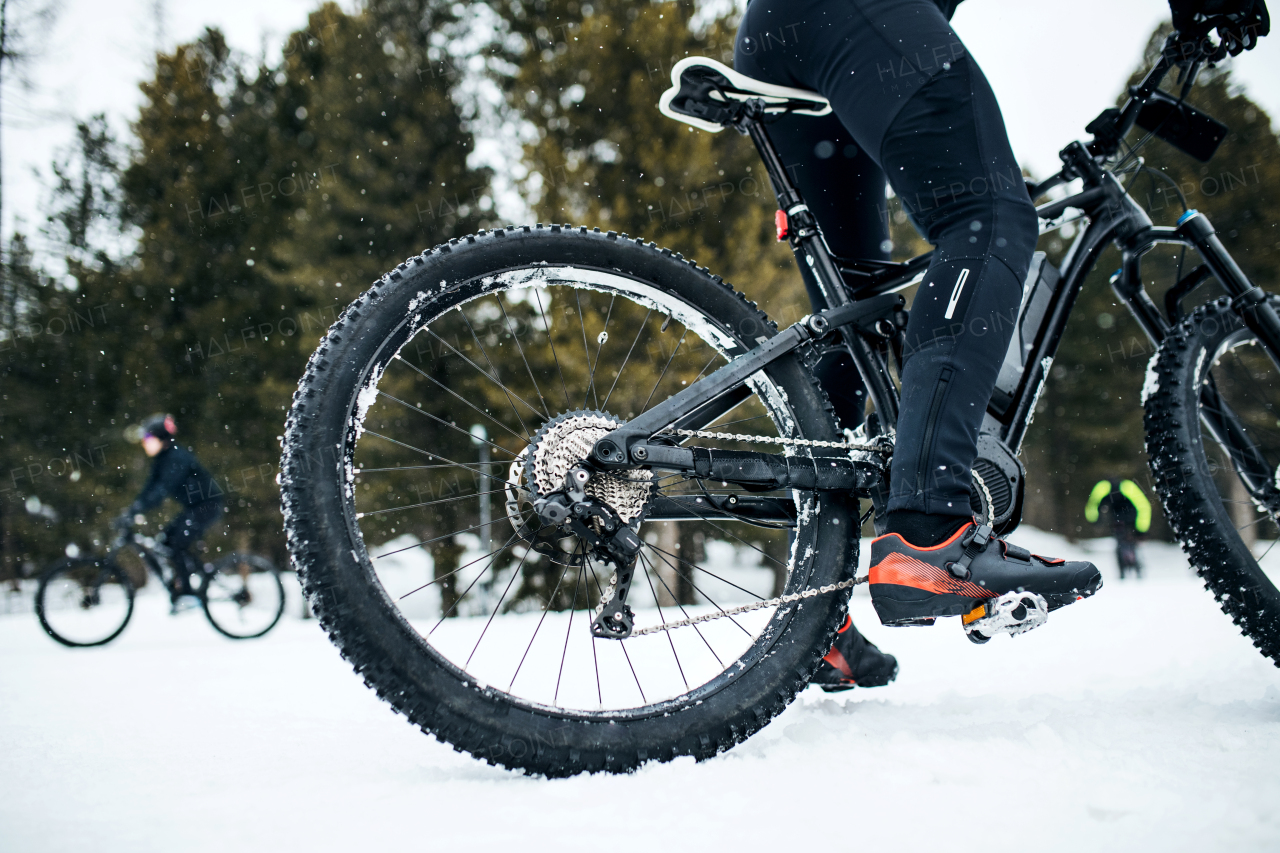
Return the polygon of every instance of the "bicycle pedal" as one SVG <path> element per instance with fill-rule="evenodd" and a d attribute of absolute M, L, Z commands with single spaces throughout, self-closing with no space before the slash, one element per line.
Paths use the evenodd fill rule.
<path fill-rule="evenodd" d="M 937 617 L 916 617 L 881 623 L 886 627 L 925 627 L 934 625 Z"/>
<path fill-rule="evenodd" d="M 1011 636 L 1024 633 L 1046 623 L 1048 615 L 1048 607 L 1044 596 L 1026 591 L 1013 591 L 987 601 L 961 617 L 967 637 L 976 644 L 986 643 L 997 634 L 1003 633 Z"/>

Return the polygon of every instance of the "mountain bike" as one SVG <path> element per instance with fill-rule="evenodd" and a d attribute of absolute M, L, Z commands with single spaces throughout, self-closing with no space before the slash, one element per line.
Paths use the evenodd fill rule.
<path fill-rule="evenodd" d="M 284 611 L 285 597 L 279 570 L 265 557 L 244 553 L 231 553 L 211 563 L 189 565 L 187 578 L 168 558 L 157 551 L 154 540 L 135 531 L 120 531 L 103 556 L 64 558 L 53 563 L 40 577 L 35 599 L 36 614 L 44 630 L 59 643 L 72 647 L 102 646 L 120 636 L 132 617 L 136 587 L 117 557 L 126 549 L 134 551 L 145 569 L 158 578 L 166 591 L 180 590 L 196 597 L 209 622 L 220 633 L 232 639 L 249 639 L 263 636 L 275 626 Z"/>
<path fill-rule="evenodd" d="M 901 361 L 906 312 L 901 290 L 920 280 L 931 255 L 899 263 L 835 258 L 771 144 L 767 122 L 781 113 L 824 114 L 831 106 L 815 93 L 764 84 L 708 59 L 687 58 L 676 65 L 660 106 L 665 114 L 705 130 L 737 129 L 757 147 L 779 201 L 778 234 L 817 278 L 823 298 L 810 315 L 782 331 L 725 281 L 677 254 L 612 231 L 557 225 L 502 228 L 449 241 L 398 266 L 347 307 L 313 354 L 293 400 L 284 445 L 282 499 L 290 552 L 316 614 L 344 656 L 384 700 L 435 737 L 488 762 L 553 776 L 631 770 L 651 760 L 710 757 L 744 740 L 778 715 L 807 683 L 843 620 L 855 573 L 861 525 L 883 504 L 898 407 L 894 373 Z M 1110 284 L 1157 346 L 1143 394 L 1150 461 L 1168 519 L 1209 589 L 1263 654 L 1280 662 L 1280 594 L 1243 540 L 1241 529 L 1278 519 L 1280 317 L 1275 298 L 1250 283 L 1204 217 L 1190 209 L 1171 227 L 1157 227 L 1125 190 L 1140 144 L 1154 135 L 1206 160 L 1226 129 L 1183 101 L 1204 59 L 1174 39 L 1122 107 L 1108 110 L 1086 128 L 1094 139 L 1062 148 L 1060 173 L 1028 188 L 1033 200 L 1073 180 L 1080 188 L 1037 209 L 1048 229 L 1073 210 L 1085 224 L 1057 268 L 1037 253 L 1016 315 L 1014 335 L 983 427 L 973 472 L 973 512 L 1002 534 L 1019 524 L 1027 479 L 1017 455 L 1080 288 L 1104 247 L 1115 244 L 1124 260 Z M 832 348 L 849 352 L 870 402 L 862 424 L 840 424 L 810 367 Z M 1141 258 L 1163 242 L 1183 246 L 1201 259 L 1164 297 L 1163 312 L 1143 289 Z M 1185 312 L 1183 302 L 1212 279 L 1225 295 Z M 1175 65 L 1183 71 L 1181 98 L 1158 88 Z M 1135 124 L 1148 132 L 1136 146 L 1124 143 Z"/>

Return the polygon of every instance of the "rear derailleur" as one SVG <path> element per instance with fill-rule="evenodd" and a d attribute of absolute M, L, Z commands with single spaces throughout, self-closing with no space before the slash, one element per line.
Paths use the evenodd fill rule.
<path fill-rule="evenodd" d="M 625 523 L 611 507 L 585 494 L 585 487 L 591 475 L 585 467 L 575 466 L 566 474 L 564 490 L 536 500 L 532 507 L 543 525 L 561 529 L 578 537 L 593 557 L 614 566 L 615 570 L 603 592 L 590 627 L 593 636 L 610 639 L 625 639 L 633 631 L 634 613 L 626 603 L 641 542 L 635 530 Z"/>

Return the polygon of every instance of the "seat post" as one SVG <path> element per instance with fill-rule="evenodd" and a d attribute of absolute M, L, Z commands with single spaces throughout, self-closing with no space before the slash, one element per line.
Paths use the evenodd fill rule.
<path fill-rule="evenodd" d="M 826 243 L 816 219 L 787 175 L 785 168 L 764 126 L 764 103 L 757 99 L 746 101 L 733 125 L 739 132 L 751 137 L 769 174 L 780 209 L 786 214 L 788 223 L 787 240 L 799 264 L 810 269 L 827 304 L 822 306 L 814 305 L 815 311 L 836 308 L 852 303 L 842 276 Z M 879 358 L 868 340 L 848 327 L 843 332 L 843 345 L 849 353 L 862 376 L 883 428 L 891 430 L 897 425 L 898 399 L 883 359 Z"/>
<path fill-rule="evenodd" d="M 817 310 L 840 307 L 850 302 L 842 277 L 822 234 L 818 223 L 789 177 L 764 125 L 764 103 L 757 98 L 745 102 L 740 115 L 734 122 L 735 129 L 752 139 L 769 175 L 779 207 L 787 216 L 789 244 L 799 263 L 811 269 L 827 304 L 823 306 L 814 306 Z"/>

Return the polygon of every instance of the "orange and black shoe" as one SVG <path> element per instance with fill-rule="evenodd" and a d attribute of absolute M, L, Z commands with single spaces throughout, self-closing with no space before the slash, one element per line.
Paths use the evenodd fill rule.
<path fill-rule="evenodd" d="M 975 642 L 984 642 L 996 633 L 1018 633 L 1043 624 L 1048 612 L 1094 594 L 1103 585 L 1101 576 L 1094 564 L 1039 556 L 997 538 L 989 526 L 968 522 L 942 543 L 931 547 L 914 547 L 895 532 L 873 539 L 869 580 L 873 604 L 884 625 L 930 625 L 939 617 L 962 616 L 967 632 Z"/>
<path fill-rule="evenodd" d="M 874 687 L 887 685 L 895 679 L 898 671 L 897 659 L 880 651 L 877 647 L 862 636 L 853 625 L 850 617 L 846 616 L 844 624 L 839 628 L 832 648 L 824 657 L 819 669 L 809 683 L 820 687 L 826 692 L 837 692 L 859 687 Z"/>

